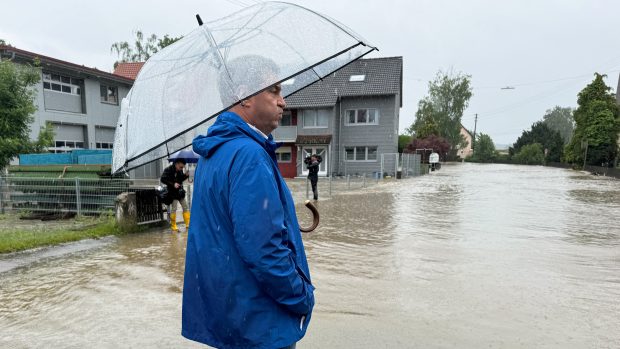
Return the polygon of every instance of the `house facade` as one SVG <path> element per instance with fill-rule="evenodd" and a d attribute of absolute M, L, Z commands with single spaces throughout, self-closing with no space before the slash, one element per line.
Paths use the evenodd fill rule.
<path fill-rule="evenodd" d="M 55 130 L 54 144 L 48 151 L 55 153 L 62 153 L 77 149 L 112 149 L 114 141 L 114 133 L 120 110 L 120 102 L 127 94 L 133 83 L 133 79 L 117 75 L 23 50 L 10 46 L 0 45 L 0 58 L 9 59 L 18 64 L 31 64 L 36 60 L 40 61 L 41 75 L 41 80 L 36 86 L 36 102 L 37 110 L 34 115 L 34 121 L 30 126 L 31 130 L 30 139 L 36 139 L 41 128 L 45 126 L 46 122 L 51 122 Z"/>
<path fill-rule="evenodd" d="M 402 103 L 402 57 L 388 57 L 386 58 L 362 59 L 354 62 L 325 78 L 286 98 L 287 106 L 280 125 L 273 133 L 275 140 L 283 143 L 277 154 L 279 166 L 284 177 L 307 176 L 307 170 L 303 160 L 314 153 L 323 158 L 318 175 L 327 176 L 361 175 L 382 171 L 381 159 L 384 154 L 395 155 L 398 150 L 398 132 L 399 114 Z M 291 80 L 283 83 L 283 88 L 296 82 Z"/>
<path fill-rule="evenodd" d="M 463 126 L 461 124 L 460 132 L 461 136 L 466 140 L 466 144 L 457 150 L 457 156 L 463 159 L 467 158 L 467 157 L 472 155 L 473 153 L 472 144 L 473 146 L 473 137 L 471 133 Z"/>

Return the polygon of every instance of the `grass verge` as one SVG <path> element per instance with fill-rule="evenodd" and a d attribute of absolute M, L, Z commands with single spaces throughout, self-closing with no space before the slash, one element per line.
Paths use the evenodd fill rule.
<path fill-rule="evenodd" d="M 121 235 L 125 233 L 117 226 L 113 217 L 101 217 L 91 224 L 80 227 L 70 228 L 66 227 L 47 230 L 18 228 L 14 229 L 3 229 L 0 233 L 0 253 L 6 253 L 20 251 L 30 249 L 37 247 L 57 245 L 62 243 L 76 241 L 91 238 L 98 238 L 111 235 Z"/>

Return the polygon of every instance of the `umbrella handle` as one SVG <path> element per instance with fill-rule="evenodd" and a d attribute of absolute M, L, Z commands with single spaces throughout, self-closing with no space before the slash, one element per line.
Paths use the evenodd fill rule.
<path fill-rule="evenodd" d="M 313 222 L 311 226 L 307 228 L 301 227 L 300 226 L 300 231 L 306 233 L 312 232 L 312 231 L 316 229 L 319 223 L 320 216 L 318 210 L 310 200 L 306 200 L 305 202 L 305 206 L 312 212 L 313 218 Z"/>

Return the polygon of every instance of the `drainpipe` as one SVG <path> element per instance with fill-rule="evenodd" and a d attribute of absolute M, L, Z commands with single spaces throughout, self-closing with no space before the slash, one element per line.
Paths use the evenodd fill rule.
<path fill-rule="evenodd" d="M 342 160 L 342 152 L 341 141 L 342 135 L 341 137 L 342 129 L 341 125 L 342 113 L 342 105 L 341 98 L 338 94 L 338 90 L 336 88 L 337 99 L 339 107 L 339 111 L 338 120 L 339 120 L 338 127 L 338 149 L 337 151 L 339 160 L 338 163 L 338 171 L 340 174 L 341 165 L 343 161 Z"/>

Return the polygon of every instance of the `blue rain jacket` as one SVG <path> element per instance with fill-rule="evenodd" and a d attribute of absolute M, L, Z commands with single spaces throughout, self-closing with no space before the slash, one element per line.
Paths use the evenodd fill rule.
<path fill-rule="evenodd" d="M 266 139 L 253 130 L 236 113 L 226 112 L 219 116 L 215 124 L 210 127 L 206 136 L 197 136 L 193 142 L 193 150 L 201 155 L 195 175 L 193 200 L 187 248 L 183 295 L 182 324 L 182 335 L 187 338 L 219 348 L 282 348 L 300 340 L 305 334 L 314 304 L 313 289 L 292 196 L 278 169 L 275 153 L 276 146 L 271 135 Z"/>

